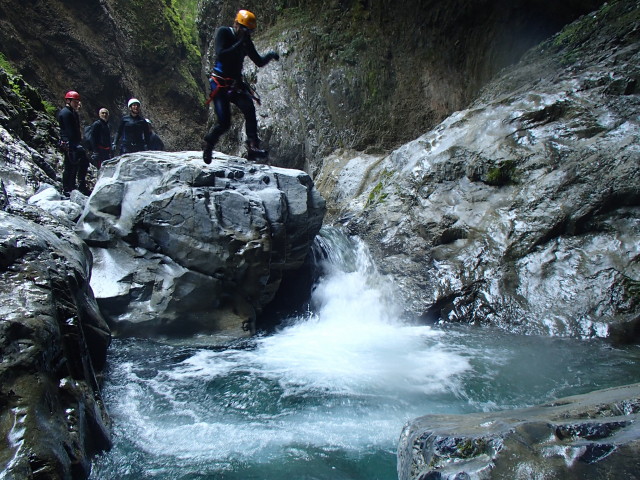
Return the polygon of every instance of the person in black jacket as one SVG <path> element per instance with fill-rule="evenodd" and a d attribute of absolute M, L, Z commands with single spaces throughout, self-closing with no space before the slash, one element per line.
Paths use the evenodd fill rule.
<path fill-rule="evenodd" d="M 57 117 L 60 130 L 60 147 L 64 154 L 64 163 L 62 179 L 63 193 L 68 197 L 72 191 L 76 189 L 76 178 L 77 180 L 77 189 L 82 193 L 86 195 L 91 194 L 86 184 L 86 177 L 89 165 L 88 159 L 84 148 L 81 143 L 82 139 L 79 116 L 77 112 L 80 105 L 80 94 L 75 91 L 68 91 L 65 95 L 65 106 L 58 113 Z"/>
<path fill-rule="evenodd" d="M 111 141 L 111 134 L 110 127 L 108 123 L 109 117 L 109 111 L 105 108 L 101 108 L 99 111 L 99 119 L 94 122 L 91 127 L 91 136 L 90 141 L 92 153 L 92 163 L 96 168 L 100 169 L 103 161 L 112 158 Z"/>
<path fill-rule="evenodd" d="M 204 138 L 205 144 L 203 154 L 204 163 L 211 164 L 213 148 L 219 139 L 231 126 L 231 103 L 235 104 L 243 113 L 246 124 L 247 146 L 249 158 L 266 157 L 266 152 L 260 149 L 260 140 L 258 136 L 256 113 L 253 101 L 257 99 L 250 88 L 243 80 L 242 73 L 244 59 L 247 55 L 259 68 L 265 66 L 272 60 L 279 60 L 279 54 L 271 50 L 264 57 L 258 53 L 251 39 L 251 35 L 257 26 L 255 14 L 246 10 L 241 10 L 237 13 L 233 27 L 220 27 L 216 30 L 215 39 L 215 63 L 210 77 L 211 91 L 209 102 L 213 101 L 217 122 L 207 133 Z"/>
<path fill-rule="evenodd" d="M 164 151 L 165 147 L 163 141 L 155 131 L 153 127 L 153 123 L 148 119 L 145 120 L 149 123 L 150 131 L 150 138 L 148 148 L 149 146 L 149 150 L 158 151 Z"/>
<path fill-rule="evenodd" d="M 120 154 L 136 152 L 148 150 L 150 138 L 150 130 L 149 125 L 141 113 L 141 105 L 139 99 L 133 98 L 128 101 L 129 115 L 123 116 L 114 140 L 112 148 L 114 152 L 118 144 L 121 140 Z"/>

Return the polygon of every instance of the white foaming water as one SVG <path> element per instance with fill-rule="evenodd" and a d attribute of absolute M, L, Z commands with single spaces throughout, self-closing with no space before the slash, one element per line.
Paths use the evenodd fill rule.
<path fill-rule="evenodd" d="M 112 392 L 117 416 L 126 416 L 125 437 L 136 440 L 139 448 L 155 455 L 187 458 L 192 462 L 229 462 L 244 458 L 256 462 L 264 462 L 290 455 L 303 455 L 299 449 L 341 450 L 355 452 L 367 448 L 382 449 L 392 454 L 401 428 L 406 421 L 425 412 L 425 400 L 429 395 L 456 390 L 457 376 L 470 368 L 468 360 L 440 341 L 442 334 L 428 327 L 406 325 L 398 320 L 398 313 L 388 281 L 377 273 L 364 246 L 360 244 L 347 255 L 339 248 L 325 244 L 325 253 L 332 257 L 325 266 L 326 274 L 315 287 L 312 299 L 313 311 L 303 318 L 293 319 L 280 332 L 255 339 L 253 347 L 222 350 L 192 349 L 187 357 L 140 373 L 136 364 L 125 361 L 118 366 L 122 378 L 120 392 Z"/>

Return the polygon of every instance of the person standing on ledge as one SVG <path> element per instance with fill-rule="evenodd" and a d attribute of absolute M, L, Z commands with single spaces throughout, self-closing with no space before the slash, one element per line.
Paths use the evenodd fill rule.
<path fill-rule="evenodd" d="M 216 56 L 213 69 L 210 77 L 211 91 L 208 102 L 213 101 L 217 122 L 204 137 L 203 161 L 207 164 L 211 163 L 213 149 L 221 136 L 231 128 L 231 103 L 235 104 L 244 115 L 246 127 L 248 158 L 253 159 L 266 157 L 267 151 L 260 149 L 254 100 L 259 101 L 250 87 L 243 81 L 242 72 L 244 59 L 247 55 L 259 68 L 265 66 L 272 60 L 279 60 L 279 55 L 274 51 L 268 52 L 265 56 L 261 56 L 257 51 L 251 37 L 257 25 L 255 14 L 247 10 L 238 10 L 233 27 L 220 27 L 216 30 L 214 47 Z"/>
<path fill-rule="evenodd" d="M 90 191 L 87 186 L 86 182 L 86 178 L 89 166 L 87 155 L 81 143 L 82 139 L 78 110 L 80 107 L 80 94 L 75 91 L 68 91 L 65 95 L 65 106 L 59 112 L 57 117 L 60 130 L 60 147 L 64 155 L 64 159 L 62 180 L 63 194 L 68 197 L 72 191 L 77 187 L 79 191 L 85 195 L 89 195 Z M 78 182 L 76 186 L 76 177 Z"/>
<path fill-rule="evenodd" d="M 121 141 L 120 154 L 130 153 L 148 150 L 151 130 L 147 121 L 141 113 L 141 102 L 136 98 L 132 98 L 128 101 L 129 115 L 123 116 L 111 149 L 115 152 L 119 141 Z"/>

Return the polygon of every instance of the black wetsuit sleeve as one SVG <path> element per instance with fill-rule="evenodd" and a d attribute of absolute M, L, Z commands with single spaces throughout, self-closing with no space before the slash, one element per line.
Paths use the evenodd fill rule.
<path fill-rule="evenodd" d="M 269 63 L 271 57 L 264 56 L 264 57 L 259 54 L 256 49 L 255 46 L 250 38 L 247 38 L 244 43 L 245 51 L 247 55 L 258 67 L 262 67 Z"/>
<path fill-rule="evenodd" d="M 216 56 L 222 59 L 226 56 L 232 55 L 236 55 L 242 50 L 243 38 L 236 39 L 231 28 L 227 27 L 221 27 L 216 31 L 215 42 L 215 50 Z"/>

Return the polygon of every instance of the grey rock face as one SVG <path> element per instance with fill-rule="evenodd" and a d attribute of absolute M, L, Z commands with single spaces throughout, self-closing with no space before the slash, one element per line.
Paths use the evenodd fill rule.
<path fill-rule="evenodd" d="M 88 284 L 90 269 L 90 252 L 84 243 L 74 235 L 65 222 L 58 222 L 34 208 L 25 208 L 20 216 L 0 211 L 0 416 L 0 434 L 5 441 L 0 468 L 5 479 L 48 478 L 55 479 L 86 478 L 90 469 L 90 458 L 101 450 L 110 448 L 109 420 L 100 396 L 100 390 L 95 376 L 104 366 L 110 338 L 109 329 L 100 313 Z"/>
<path fill-rule="evenodd" d="M 360 181 L 353 201 L 323 190 L 324 197 L 339 202 L 329 207 L 347 220 L 353 230 L 367 240 L 385 272 L 393 274 L 404 293 L 407 310 L 426 319 L 496 324 L 513 331 L 585 337 L 611 335 L 624 342 L 637 340 L 640 309 L 638 297 L 640 241 L 640 99 L 637 88 L 640 44 L 634 22 L 640 10 L 635 2 L 620 2 L 584 19 L 528 55 L 525 62 L 499 76 L 470 108 L 453 114 L 434 130 L 381 159 L 358 157 L 343 161 Z"/>
<path fill-rule="evenodd" d="M 273 298 L 278 288 L 284 271 L 300 268 L 322 223 L 326 203 L 314 188 L 309 176 L 303 172 L 250 163 L 238 158 L 219 155 L 210 166 L 203 164 L 200 152 L 164 153 L 149 152 L 120 157 L 106 164 L 78 224 L 77 233 L 92 247 L 94 266 L 91 284 L 100 305 L 115 333 L 123 335 L 186 335 L 196 332 L 224 332 L 237 337 L 253 330 L 256 313 Z"/>
<path fill-rule="evenodd" d="M 463 415 L 428 415 L 414 420 L 405 426 L 401 435 L 398 451 L 398 480 L 521 479 L 529 478 L 596 479 L 635 478 L 640 468 L 640 383 L 557 400 L 552 403 L 525 409 Z"/>
<path fill-rule="evenodd" d="M 436 125 L 453 112 L 466 107 L 489 80 L 504 67 L 516 62 L 527 50 L 550 36 L 572 20 L 597 8 L 604 2 L 600 0 L 549 0 L 472 3 L 466 0 L 402 0 L 391 2 L 335 2 L 329 6 L 325 1 L 287 2 L 266 0 L 250 8 L 259 20 L 254 39 L 259 52 L 277 49 L 281 59 L 257 70 L 247 58 L 245 71 L 263 99 L 258 109 L 260 135 L 272 152 L 272 159 L 280 166 L 304 169 L 315 177 L 325 157 L 338 147 L 372 151 L 388 150 L 415 138 Z M 231 25 L 237 5 L 215 0 L 200 1 L 199 25 L 203 50 L 203 69 L 206 76 L 212 67 L 215 25 Z M 243 127 L 235 122 L 234 129 L 222 139 L 218 148 L 227 153 L 236 154 Z"/>

